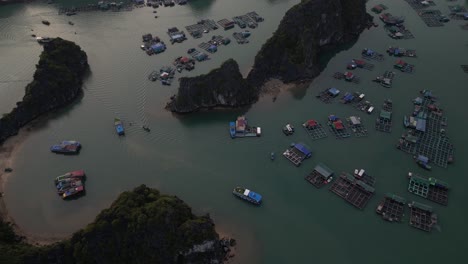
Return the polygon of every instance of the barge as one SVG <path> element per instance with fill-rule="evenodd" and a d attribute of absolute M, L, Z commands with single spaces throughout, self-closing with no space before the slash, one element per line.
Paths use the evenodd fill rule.
<path fill-rule="evenodd" d="M 329 183 L 333 180 L 333 178 L 334 172 L 327 166 L 322 163 L 318 163 L 315 167 L 313 171 L 305 177 L 305 180 L 312 184 L 313 185 L 317 188 L 320 188 Z"/>
<path fill-rule="evenodd" d="M 235 138 L 254 137 L 260 137 L 261 135 L 261 128 L 259 127 L 249 126 L 245 117 L 246 116 L 239 116 L 235 122 L 230 122 L 229 127 L 230 125 L 230 134 L 231 138 Z"/>
<path fill-rule="evenodd" d="M 259 194 L 255 192 L 245 188 L 240 187 L 236 187 L 233 191 L 233 195 L 241 199 L 249 202 L 256 205 L 260 205 L 262 201 L 262 196 Z"/>

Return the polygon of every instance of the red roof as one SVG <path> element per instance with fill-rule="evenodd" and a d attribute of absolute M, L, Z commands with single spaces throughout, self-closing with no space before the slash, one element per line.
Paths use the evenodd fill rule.
<path fill-rule="evenodd" d="M 187 63 L 191 60 L 187 57 L 182 57 L 179 61 L 182 63 Z"/>
<path fill-rule="evenodd" d="M 399 65 L 403 66 L 407 63 L 402 60 L 399 60 L 395 63 L 398 65 Z"/>
<path fill-rule="evenodd" d="M 366 62 L 362 60 L 354 60 L 355 64 L 359 65 L 363 65 L 367 63 Z"/>
<path fill-rule="evenodd" d="M 343 124 L 341 120 L 340 120 L 333 122 L 333 126 L 334 124 L 335 129 L 340 130 L 344 129 L 344 128 Z"/>
<path fill-rule="evenodd" d="M 308 128 L 309 127 L 313 127 L 317 126 L 317 122 L 314 120 L 308 120 L 307 123 Z"/>
<path fill-rule="evenodd" d="M 354 77 L 354 74 L 351 72 L 345 72 L 345 76 L 348 78 L 350 78 Z"/>

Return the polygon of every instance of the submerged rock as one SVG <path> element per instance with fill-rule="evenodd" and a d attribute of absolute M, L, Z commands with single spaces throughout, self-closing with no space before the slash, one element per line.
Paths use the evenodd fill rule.
<path fill-rule="evenodd" d="M 166 108 L 173 112 L 182 113 L 188 113 L 204 109 L 209 109 L 215 107 L 226 107 L 233 108 L 251 104 L 257 100 L 259 91 L 247 83 L 240 73 L 238 63 L 232 59 L 229 59 L 222 64 L 221 67 L 213 70 L 207 74 L 194 77 L 184 77 L 180 79 L 180 84 L 177 95 L 171 98 L 171 101 L 167 104 Z"/>
<path fill-rule="evenodd" d="M 358 35 L 364 30 L 371 17 L 366 13 L 365 0 L 303 0 L 287 12 L 273 36 L 264 44 L 255 58 L 254 67 L 247 77 L 249 84 L 259 87 L 270 78 L 276 78 L 286 83 L 296 81 L 311 79 L 317 76 L 321 70 L 319 58 L 325 51 L 336 49 L 339 45 L 348 44 L 357 39 Z"/>

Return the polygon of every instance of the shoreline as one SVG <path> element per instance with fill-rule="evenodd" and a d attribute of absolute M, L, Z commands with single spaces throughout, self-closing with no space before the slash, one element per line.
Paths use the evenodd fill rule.
<path fill-rule="evenodd" d="M 14 163 L 17 153 L 21 148 L 25 140 L 40 127 L 48 121 L 51 115 L 46 113 L 45 115 L 34 120 L 20 129 L 18 134 L 7 139 L 4 143 L 0 145 L 0 192 L 2 195 L 0 198 L 0 217 L 6 222 L 10 222 L 16 235 L 22 238 L 24 242 L 34 246 L 43 246 L 53 244 L 69 237 L 70 236 L 60 237 L 50 236 L 42 237 L 29 234 L 17 225 L 15 221 L 8 211 L 4 198 L 5 196 L 5 187 L 11 174 L 15 173 Z M 4 172 L 5 168 L 12 168 L 14 172 Z"/>

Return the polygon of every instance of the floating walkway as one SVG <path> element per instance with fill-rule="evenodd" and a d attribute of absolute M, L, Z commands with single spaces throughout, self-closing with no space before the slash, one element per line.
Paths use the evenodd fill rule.
<path fill-rule="evenodd" d="M 390 133 L 392 128 L 392 101 L 389 99 L 385 99 L 384 103 L 380 112 L 379 118 L 376 119 L 375 130 L 383 132 Z"/>
<path fill-rule="evenodd" d="M 434 178 L 429 178 L 427 179 L 415 174 L 411 173 L 408 173 L 408 178 L 410 179 L 408 187 L 409 192 L 422 197 L 439 204 L 444 205 L 448 205 L 448 193 L 450 186 L 446 183 L 441 181 Z"/>
<path fill-rule="evenodd" d="M 384 55 L 380 53 L 379 53 L 367 48 L 366 48 L 362 50 L 361 54 L 364 59 L 380 61 L 383 61 L 384 59 Z"/>
<path fill-rule="evenodd" d="M 364 137 L 368 136 L 368 131 L 364 125 L 363 124 L 360 117 L 356 116 L 351 116 L 348 118 L 346 118 L 347 124 L 348 126 L 356 137 Z"/>
<path fill-rule="evenodd" d="M 338 117 L 334 115 L 330 115 L 328 118 L 328 124 L 330 131 L 334 134 L 336 139 L 343 139 L 348 138 L 351 136 L 350 134 L 343 123 Z"/>
<path fill-rule="evenodd" d="M 322 139 L 328 137 L 328 135 L 325 130 L 320 123 L 314 120 L 309 120 L 302 125 L 309 136 L 314 140 Z"/>
<path fill-rule="evenodd" d="M 283 154 L 283 156 L 293 163 L 296 166 L 300 166 L 302 162 L 306 159 L 310 158 L 312 155 L 311 151 L 303 144 L 301 143 L 297 143 L 299 144 L 292 143 L 290 148 L 286 150 Z"/>
<path fill-rule="evenodd" d="M 306 182 L 307 181 L 313 185 L 317 188 L 320 188 L 329 183 L 332 181 L 334 172 L 328 167 L 322 163 L 318 163 L 315 167 L 313 171 L 305 177 Z"/>
<path fill-rule="evenodd" d="M 409 222 L 411 226 L 416 228 L 427 232 L 431 232 L 434 225 L 437 224 L 438 219 L 436 214 L 433 211 L 432 207 L 419 203 L 412 201 L 408 206 L 410 209 L 410 220 Z"/>
<path fill-rule="evenodd" d="M 376 213 L 382 216 L 383 219 L 390 222 L 402 222 L 404 215 L 406 200 L 403 198 L 399 196 L 392 194 L 386 194 L 384 198 L 379 204 L 376 209 Z"/>
<path fill-rule="evenodd" d="M 374 188 L 359 180 L 356 180 L 354 177 L 347 173 L 342 173 L 338 179 L 334 183 L 329 190 L 331 191 L 349 203 L 356 207 L 360 209 L 364 209 L 368 202 L 372 197 L 375 191 Z"/>

